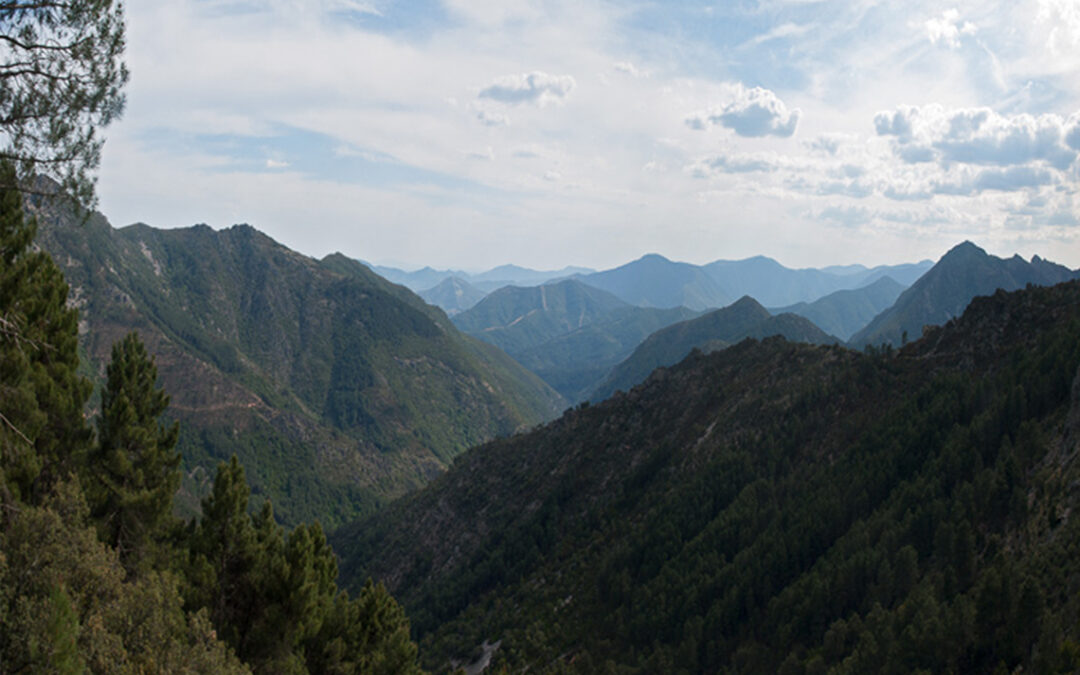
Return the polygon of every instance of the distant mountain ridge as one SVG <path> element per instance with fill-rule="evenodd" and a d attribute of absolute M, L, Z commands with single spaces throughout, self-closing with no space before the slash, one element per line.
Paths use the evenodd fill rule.
<path fill-rule="evenodd" d="M 869 285 L 888 275 L 904 287 L 909 286 L 933 264 L 929 261 L 915 263 L 867 268 L 861 265 L 853 265 L 840 268 L 810 269 L 793 269 L 785 267 L 775 260 L 764 256 L 755 257 L 733 261 L 715 261 L 702 267 L 714 280 L 730 293 L 736 296 L 749 295 L 768 307 L 792 305 L 802 302 L 810 303 L 841 290 L 851 290 Z"/>
<path fill-rule="evenodd" d="M 616 391 L 627 390 L 645 380 L 656 368 L 674 365 L 696 349 L 706 353 L 722 349 L 747 338 L 759 339 L 779 335 L 790 341 L 814 344 L 830 344 L 840 342 L 836 337 L 827 334 L 806 318 L 789 313 L 774 315 L 753 298 L 745 296 L 731 305 L 667 327 L 654 333 L 641 343 L 627 359 L 615 366 L 589 397 L 593 402 L 604 400 Z"/>
<path fill-rule="evenodd" d="M 1028 262 L 1018 255 L 1005 259 L 990 255 L 968 240 L 950 249 L 936 264 L 898 297 L 894 305 L 877 316 L 866 326 L 851 337 L 850 342 L 853 346 L 887 344 L 900 345 L 906 335 L 909 340 L 920 338 L 924 326 L 941 325 L 961 314 L 975 296 L 992 295 L 997 290 L 1013 291 L 1031 284 L 1042 286 L 1052 285 L 1080 277 L 1080 273 L 1035 256 Z"/>
<path fill-rule="evenodd" d="M 774 314 L 792 313 L 805 317 L 826 332 L 845 341 L 893 304 L 906 287 L 888 276 L 884 276 L 860 288 L 836 291 L 811 303 L 804 302 L 786 307 L 770 309 Z"/>
<path fill-rule="evenodd" d="M 617 363 L 624 358 L 650 333 L 673 322 L 696 316 L 697 312 L 684 308 L 658 309 L 633 306 L 606 292 L 574 279 L 530 287 L 508 286 L 493 292 L 472 308 L 451 318 L 456 326 L 466 333 L 499 347 L 543 379 L 572 403 L 580 400 Z"/>
<path fill-rule="evenodd" d="M 419 296 L 424 299 L 427 303 L 441 308 L 450 316 L 472 308 L 485 297 L 486 293 L 460 277 L 452 276 L 445 279 L 433 287 L 418 292 Z"/>
<path fill-rule="evenodd" d="M 511 264 L 502 265 L 483 272 L 474 274 L 461 270 L 439 270 L 428 266 L 412 272 L 393 267 L 376 265 L 360 261 L 378 274 L 391 282 L 403 285 L 417 293 L 434 289 L 446 280 L 452 278 L 457 278 L 484 292 L 489 292 L 508 285 L 531 286 L 580 274 L 593 273 L 593 269 L 577 266 L 568 266 L 558 270 L 536 270 Z"/>
<path fill-rule="evenodd" d="M 584 283 L 607 291 L 631 305 L 662 308 L 685 307 L 696 310 L 702 310 L 726 306 L 735 298 L 709 276 L 702 268 L 688 263 L 674 262 L 658 254 L 649 254 L 613 269 L 575 277 Z"/>
<path fill-rule="evenodd" d="M 162 383 L 173 399 L 168 414 L 183 421 L 180 445 L 189 474 L 190 504 L 197 504 L 199 476 L 212 475 L 217 462 L 236 452 L 247 468 L 257 494 L 274 498 L 276 513 L 287 523 L 318 519 L 328 526 L 372 510 L 376 504 L 418 486 L 443 470 L 455 454 L 485 439 L 527 427 L 557 414 L 564 404 L 560 396 L 502 352 L 458 332 L 445 316 L 403 287 L 389 283 L 359 263 L 337 254 L 318 261 L 290 250 L 247 225 L 216 232 L 205 225 L 165 231 L 140 224 L 116 230 L 98 213 L 84 224 L 62 203 L 30 204 L 39 221 L 38 244 L 55 258 L 71 287 L 71 301 L 79 307 L 82 345 L 88 357 L 87 374 L 99 381 L 113 341 L 136 329 L 157 361 Z"/>

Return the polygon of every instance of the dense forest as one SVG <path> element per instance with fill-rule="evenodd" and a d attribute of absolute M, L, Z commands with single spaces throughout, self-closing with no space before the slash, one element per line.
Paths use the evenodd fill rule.
<path fill-rule="evenodd" d="M 288 532 L 276 522 L 269 500 L 253 511 L 244 471 L 236 458 L 220 465 L 199 519 L 186 522 L 175 517 L 173 500 L 181 481 L 177 426 L 160 419 L 170 398 L 156 386 L 157 368 L 135 332 L 113 345 L 94 427 L 83 414 L 92 386 L 79 372 L 77 311 L 67 306 L 68 286 L 50 256 L 32 248 L 36 225 L 23 217 L 23 192 L 6 187 L 0 191 L 0 626 L 0 672 L 402 673 L 416 670 L 416 652 L 403 611 L 381 586 L 367 583 L 353 597 L 336 587 L 337 561 L 319 524 L 299 525 Z M 10 166 L 2 168 L 1 185 L 15 185 Z"/>
<path fill-rule="evenodd" d="M 1080 282 L 976 298 L 963 316 L 899 350 L 792 344 L 780 339 L 752 340 L 657 371 L 645 384 L 598 405 L 580 407 L 532 434 L 491 442 L 459 458 L 452 469 L 427 489 L 334 536 L 354 585 L 371 575 L 386 582 L 412 616 L 424 663 L 436 669 L 477 657 L 469 649 L 501 640 L 493 662 L 515 671 L 840 673 L 897 672 L 1075 672 L 1080 665 L 1080 520 L 1075 517 L 1080 485 Z"/>

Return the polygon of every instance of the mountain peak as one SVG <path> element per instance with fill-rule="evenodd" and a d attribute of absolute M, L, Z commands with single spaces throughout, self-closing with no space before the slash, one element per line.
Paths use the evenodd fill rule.
<path fill-rule="evenodd" d="M 758 301 L 749 295 L 744 295 L 728 307 L 733 308 L 764 308 Z"/>
<path fill-rule="evenodd" d="M 648 253 L 639 258 L 637 262 L 671 262 L 669 259 L 660 254 L 656 253 Z"/>
<path fill-rule="evenodd" d="M 988 257 L 986 251 L 967 239 L 951 249 L 942 257 L 941 261 L 959 259 L 971 259 L 975 257 Z"/>

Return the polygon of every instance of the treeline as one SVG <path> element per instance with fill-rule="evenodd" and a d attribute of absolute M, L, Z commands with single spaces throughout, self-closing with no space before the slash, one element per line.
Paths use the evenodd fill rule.
<path fill-rule="evenodd" d="M 368 583 L 353 598 L 336 587 L 337 562 L 318 523 L 300 526 L 287 533 L 275 520 L 269 501 L 254 514 L 249 507 L 249 488 L 237 459 L 219 466 L 212 493 L 202 502 L 202 517 L 187 524 L 174 516 L 172 501 L 180 482 L 177 427 L 159 422 L 169 398 L 156 387 L 156 367 L 135 333 L 125 336 L 113 347 L 95 430 L 83 416 L 92 386 L 78 374 L 78 315 L 67 303 L 68 287 L 51 258 L 32 247 L 36 227 L 23 216 L 23 194 L 13 189 L 0 190 L 0 626 L 0 672 L 400 673 L 417 671 L 417 654 L 403 610 L 381 586 Z M 0 185 L 15 185 L 10 167 L 1 167 Z"/>

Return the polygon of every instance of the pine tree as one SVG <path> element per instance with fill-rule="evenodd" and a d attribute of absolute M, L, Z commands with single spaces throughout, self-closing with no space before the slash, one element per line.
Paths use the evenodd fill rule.
<path fill-rule="evenodd" d="M 59 269 L 47 254 L 31 249 L 36 230 L 35 222 L 24 217 L 22 193 L 5 186 L 15 174 L 10 164 L 0 162 L 0 491 L 10 499 L 38 504 L 58 480 L 74 470 L 83 459 L 93 435 L 82 414 L 92 386 L 78 374 L 77 312 L 66 305 L 68 288 Z"/>
<path fill-rule="evenodd" d="M 179 486 L 180 477 L 178 469 L 181 458 L 173 449 L 178 438 L 178 423 L 167 426 L 158 421 L 168 404 L 169 397 L 156 387 L 157 369 L 137 334 L 133 332 L 114 345 L 102 397 L 102 413 L 98 424 L 99 438 L 88 469 L 93 512 L 105 541 L 117 548 L 127 569 L 131 573 L 147 566 L 154 547 L 166 537 L 171 520 L 172 498 Z"/>

